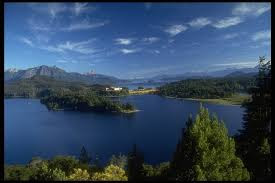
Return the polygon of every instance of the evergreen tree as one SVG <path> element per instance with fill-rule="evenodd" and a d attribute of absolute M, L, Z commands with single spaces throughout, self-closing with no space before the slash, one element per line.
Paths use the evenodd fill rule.
<path fill-rule="evenodd" d="M 127 168 L 128 178 L 130 181 L 133 180 L 142 180 L 143 178 L 143 166 L 144 158 L 142 153 L 137 151 L 136 143 L 135 145 L 134 143 L 133 150 L 133 151 L 128 154 L 127 163 Z"/>
<path fill-rule="evenodd" d="M 80 153 L 79 162 L 85 164 L 89 164 L 91 160 L 91 159 L 86 150 L 84 146 L 83 145 Z"/>
<path fill-rule="evenodd" d="M 243 117 L 243 128 L 237 136 L 236 134 L 237 147 L 237 151 L 243 159 L 246 166 L 250 172 L 253 180 L 271 180 L 271 114 L 271 61 L 265 62 L 265 58 L 260 56 L 259 63 L 259 70 L 257 78 L 257 86 L 250 89 L 250 93 L 252 97 L 251 101 L 247 101 L 242 105 L 245 109 L 245 113 Z"/>
<path fill-rule="evenodd" d="M 198 114 L 194 122 L 189 118 L 185 129 L 183 129 L 182 135 L 171 163 L 171 171 L 174 172 L 174 176 L 177 180 L 192 181 L 203 180 L 212 181 L 235 180 L 249 180 L 249 173 L 245 168 L 240 158 L 235 155 L 235 144 L 234 139 L 230 138 L 223 122 L 219 122 L 217 116 L 210 117 L 207 109 L 206 109 L 201 106 Z"/>

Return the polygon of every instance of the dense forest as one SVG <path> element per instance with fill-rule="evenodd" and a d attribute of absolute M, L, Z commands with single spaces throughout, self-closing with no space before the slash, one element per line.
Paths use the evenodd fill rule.
<path fill-rule="evenodd" d="M 106 86 L 107 87 L 111 87 L 108 85 L 98 85 L 100 84 L 89 85 L 84 83 L 78 82 L 73 82 L 63 81 L 51 78 L 47 76 L 33 76 L 35 77 L 25 79 L 5 82 L 4 87 L 4 96 L 8 98 L 9 97 L 14 97 L 35 98 L 39 98 L 43 97 L 47 94 L 49 90 L 53 91 L 62 92 L 70 91 L 74 92 L 77 91 L 85 93 L 86 92 L 92 91 L 101 96 L 117 96 L 128 95 L 129 92 L 127 88 L 124 88 L 120 91 L 105 91 Z"/>
<path fill-rule="evenodd" d="M 38 158 L 34 159 L 26 165 L 5 165 L 5 180 L 93 180 L 118 180 L 122 181 L 129 180 L 144 180 L 163 181 L 167 180 L 180 181 L 237 181 L 260 180 L 272 180 L 271 159 L 271 146 L 272 142 L 271 129 L 271 60 L 265 63 L 265 59 L 260 57 L 259 71 L 256 81 L 255 86 L 250 88 L 248 91 L 252 96 L 251 100 L 245 102 L 243 105 L 245 112 L 243 116 L 243 128 L 233 137 L 229 136 L 224 123 L 218 119 L 218 116 L 210 115 L 207 109 L 201 105 L 198 113 L 193 119 L 191 115 L 182 131 L 181 136 L 170 161 L 161 163 L 155 166 L 145 163 L 143 153 L 134 145 L 132 151 L 126 156 L 112 156 L 107 165 L 101 165 L 97 157 L 91 158 L 85 148 L 83 147 L 78 158 L 63 156 L 59 156 L 49 160 L 43 160 Z"/>
<path fill-rule="evenodd" d="M 124 104 L 118 101 L 114 101 L 108 98 L 101 96 L 97 95 L 97 92 L 91 91 L 74 91 L 76 92 L 69 91 L 63 92 L 65 91 L 57 92 L 49 91 L 41 98 L 40 102 L 46 105 L 49 110 L 60 110 L 60 109 L 64 110 L 87 111 L 111 112 L 131 112 L 135 111 L 135 110 L 134 106 L 129 103 Z"/>
<path fill-rule="evenodd" d="M 159 87 L 159 95 L 166 96 L 181 98 L 190 98 L 211 99 L 229 97 L 233 95 L 238 92 L 247 92 L 249 88 L 255 85 L 255 77 L 229 77 L 231 78 L 199 79 L 189 79 L 170 83 L 163 86 Z"/>

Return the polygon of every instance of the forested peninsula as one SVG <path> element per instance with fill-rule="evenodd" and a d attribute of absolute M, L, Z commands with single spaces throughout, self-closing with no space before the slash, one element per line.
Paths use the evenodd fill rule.
<path fill-rule="evenodd" d="M 105 97 L 97 95 L 93 92 L 85 92 L 87 93 L 79 92 L 66 92 L 62 91 L 64 92 L 52 92 L 47 96 L 41 98 L 41 103 L 46 105 L 49 110 L 65 110 L 87 112 L 91 111 L 102 112 L 109 112 L 128 113 L 137 112 L 137 111 L 133 105 L 129 103 L 124 104 L 118 101 L 114 101 Z"/>

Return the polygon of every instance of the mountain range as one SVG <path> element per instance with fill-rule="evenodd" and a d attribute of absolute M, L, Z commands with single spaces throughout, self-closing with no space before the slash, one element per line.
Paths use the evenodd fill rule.
<path fill-rule="evenodd" d="M 31 78 L 35 76 L 46 76 L 59 80 L 77 82 L 81 82 L 89 84 L 115 84 L 119 82 L 123 82 L 123 80 L 121 80 L 115 77 L 101 74 L 82 74 L 75 72 L 67 72 L 55 66 L 51 67 L 49 66 L 44 65 L 40 66 L 23 70 L 9 69 L 4 72 L 4 80 L 5 82 L 23 79 Z"/>
<path fill-rule="evenodd" d="M 188 72 L 181 74 L 164 74 L 158 75 L 150 78 L 138 79 L 134 81 L 136 82 L 141 82 L 139 83 L 146 82 L 170 82 L 182 80 L 186 79 L 190 79 L 209 78 L 228 77 L 248 77 L 253 76 L 258 73 L 258 66 L 251 68 L 229 68 L 222 70 L 207 72 Z"/>
<path fill-rule="evenodd" d="M 68 72 L 55 66 L 49 66 L 43 65 L 41 66 L 35 67 L 23 70 L 9 69 L 4 72 L 4 81 L 6 82 L 23 79 L 31 78 L 35 76 L 47 76 L 58 80 L 67 81 L 80 82 L 88 84 L 98 84 L 117 85 L 121 84 L 144 83 L 163 83 L 177 81 L 187 79 L 203 78 L 226 77 L 239 77 L 243 76 L 246 77 L 255 75 L 258 71 L 258 66 L 251 68 L 228 68 L 228 69 L 209 72 L 188 72 L 181 74 L 174 74 L 169 75 L 165 74 L 159 75 L 153 77 L 141 79 L 132 79 L 127 80 L 121 79 L 111 76 L 100 74 L 91 73 L 83 74 L 75 72 Z"/>

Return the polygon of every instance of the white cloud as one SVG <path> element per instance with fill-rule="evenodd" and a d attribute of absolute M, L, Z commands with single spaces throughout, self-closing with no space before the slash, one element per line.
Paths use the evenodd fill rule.
<path fill-rule="evenodd" d="M 149 44 L 151 44 L 160 40 L 160 38 L 154 37 L 147 37 L 149 38 L 144 38 L 143 41 Z"/>
<path fill-rule="evenodd" d="M 225 28 L 236 25 L 242 22 L 243 20 L 239 17 L 229 17 L 222 19 L 213 24 L 212 24 L 215 28 L 222 29 L 220 28 Z"/>
<path fill-rule="evenodd" d="M 158 50 L 154 50 L 154 53 L 159 54 L 160 54 L 160 51 Z"/>
<path fill-rule="evenodd" d="M 30 3 L 29 6 L 34 10 L 38 12 L 49 14 L 52 19 L 56 18 L 59 13 L 66 12 L 64 11 L 68 10 L 68 8 L 65 3 Z"/>
<path fill-rule="evenodd" d="M 75 64 L 79 62 L 78 61 L 72 60 L 68 60 L 60 59 L 62 60 L 58 60 L 55 62 L 62 63 L 71 63 Z"/>
<path fill-rule="evenodd" d="M 20 37 L 19 40 L 28 45 L 32 47 L 34 46 L 33 42 L 29 39 L 24 37 Z"/>
<path fill-rule="evenodd" d="M 74 6 L 74 11 L 75 15 L 79 15 L 80 14 L 88 9 L 87 5 L 89 4 L 87 3 L 75 3 Z"/>
<path fill-rule="evenodd" d="M 86 41 L 77 42 L 73 42 L 67 41 L 64 43 L 59 44 L 56 46 L 46 45 L 48 46 L 41 46 L 38 48 L 52 52 L 63 53 L 67 52 L 65 51 L 70 51 L 77 52 L 83 54 L 93 54 L 99 51 L 100 50 L 95 49 L 89 45 L 89 44 L 95 40 L 96 39 L 90 39 Z"/>
<path fill-rule="evenodd" d="M 116 40 L 115 38 L 116 44 L 124 45 L 128 45 L 132 43 L 133 41 L 133 39 L 131 38 L 117 38 Z"/>
<path fill-rule="evenodd" d="M 223 39 L 227 40 L 228 39 L 232 39 L 237 37 L 240 35 L 237 33 L 229 33 L 231 34 L 227 34 L 223 36 Z"/>
<path fill-rule="evenodd" d="M 153 3 L 144 3 L 146 10 L 149 10 L 151 8 L 152 4 Z"/>
<path fill-rule="evenodd" d="M 141 50 L 139 49 L 120 49 L 120 51 L 124 54 L 136 53 L 137 52 Z"/>
<path fill-rule="evenodd" d="M 166 32 L 170 34 L 170 36 L 175 36 L 180 33 L 188 29 L 187 28 L 187 27 L 183 25 L 179 24 L 180 25 L 173 25 L 164 30 Z"/>
<path fill-rule="evenodd" d="M 239 3 L 239 4 L 234 7 L 236 8 L 233 8 L 232 13 L 233 15 L 244 16 L 259 16 L 264 13 L 270 10 L 271 8 L 271 4 L 269 3 Z"/>
<path fill-rule="evenodd" d="M 66 60 L 58 60 L 55 62 L 62 63 L 68 63 L 68 61 Z"/>
<path fill-rule="evenodd" d="M 239 67 L 253 67 L 257 65 L 257 62 L 237 62 L 233 63 L 227 63 L 217 64 L 213 64 L 213 66 L 231 66 L 234 67 L 232 66 Z"/>
<path fill-rule="evenodd" d="M 253 42 L 254 41 L 263 40 L 267 40 L 271 39 L 271 31 L 269 30 L 263 30 L 265 31 L 260 31 L 255 33 L 252 37 Z"/>
<path fill-rule="evenodd" d="M 64 50 L 60 48 L 53 46 L 41 46 L 38 48 L 49 51 L 50 52 L 64 53 Z"/>
<path fill-rule="evenodd" d="M 94 39 L 90 39 L 86 41 L 77 42 L 73 42 L 67 41 L 66 43 L 60 44 L 56 47 L 58 48 L 64 50 L 62 51 L 68 50 L 81 53 L 84 54 L 88 54 L 96 52 L 96 50 L 88 46 L 87 45 L 93 41 L 94 41 Z"/>
<path fill-rule="evenodd" d="M 191 27 L 197 28 L 201 28 L 207 25 L 211 24 L 211 22 L 208 18 L 204 17 L 200 17 L 200 18 L 195 19 L 188 23 Z"/>
<path fill-rule="evenodd" d="M 84 21 L 77 23 L 73 23 L 71 24 L 67 27 L 60 28 L 61 31 L 71 31 L 84 30 L 100 27 L 105 25 L 109 22 L 108 21 L 98 22 L 93 23 L 86 20 L 82 20 Z"/>

